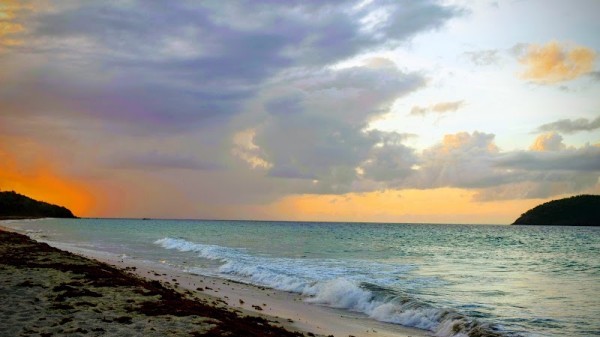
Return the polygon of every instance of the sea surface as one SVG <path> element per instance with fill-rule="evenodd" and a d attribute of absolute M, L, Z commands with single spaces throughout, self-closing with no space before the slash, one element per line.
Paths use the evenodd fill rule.
<path fill-rule="evenodd" d="M 600 336 L 600 227 L 511 226 L 290 222 L 87 219 L 45 219 L 33 221 L 16 221 L 4 225 L 28 232 L 34 237 L 92 250 L 117 254 L 151 263 L 161 263 L 190 272 L 230 279 L 302 294 L 307 302 L 360 312 L 372 319 L 424 329 L 436 336 L 483 336 L 487 333 L 502 336 Z"/>

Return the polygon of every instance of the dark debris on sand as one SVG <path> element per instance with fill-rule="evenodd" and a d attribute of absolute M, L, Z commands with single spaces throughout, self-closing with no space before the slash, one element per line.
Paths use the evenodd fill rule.
<path fill-rule="evenodd" d="M 139 278 L 111 266 L 54 248 L 44 243 L 39 243 L 23 235 L 0 230 L 0 275 L 10 268 L 14 270 L 29 269 L 37 272 L 58 271 L 70 277 L 68 282 L 45 286 L 48 292 L 54 296 L 35 300 L 50 304 L 49 308 L 56 314 L 64 315 L 58 320 L 57 329 L 64 325 L 76 323 L 78 312 L 96 310 L 99 322 L 106 322 L 104 327 L 92 326 L 86 328 L 86 322 L 78 322 L 86 329 L 74 328 L 69 332 L 87 334 L 89 329 L 95 335 L 104 333 L 104 328 L 109 329 L 110 324 L 133 324 L 135 316 L 148 320 L 158 318 L 191 316 L 204 318 L 211 323 L 202 329 L 189 325 L 186 334 L 192 336 L 229 336 L 260 337 L 264 336 L 299 337 L 304 335 L 297 332 L 292 332 L 271 324 L 267 319 L 261 317 L 243 316 L 222 305 L 218 306 L 186 297 L 181 293 L 166 287 L 158 281 L 151 281 Z M 136 295 L 138 300 L 130 299 L 123 302 L 127 305 L 124 312 L 130 314 L 108 318 L 110 312 L 99 312 L 93 299 L 101 300 L 113 289 L 120 289 L 129 288 L 133 299 Z M 27 280 L 13 285 L 27 291 L 45 287 L 36 280 Z M 21 329 L 21 335 L 53 335 L 47 332 L 35 332 L 31 326 Z M 11 303 L 0 303 L 0 312 L 10 312 Z"/>

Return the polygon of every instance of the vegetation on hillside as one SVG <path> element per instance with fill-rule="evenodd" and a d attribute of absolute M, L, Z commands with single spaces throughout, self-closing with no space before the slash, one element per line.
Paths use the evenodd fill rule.
<path fill-rule="evenodd" d="M 67 208 L 32 199 L 28 197 L 12 191 L 0 192 L 0 218 L 34 218 L 43 217 L 66 218 L 75 218 L 71 211 Z"/>
<path fill-rule="evenodd" d="M 600 195 L 582 195 L 551 201 L 537 206 L 521 215 L 513 224 L 520 225 L 552 225 L 575 226 L 600 226 Z"/>

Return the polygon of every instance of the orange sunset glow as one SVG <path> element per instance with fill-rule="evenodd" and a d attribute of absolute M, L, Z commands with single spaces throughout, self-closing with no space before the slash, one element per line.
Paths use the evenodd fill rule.
<path fill-rule="evenodd" d="M 488 223 L 508 223 L 513 219 L 506 214 L 519 214 L 539 203 L 543 199 L 511 200 L 505 201 L 483 202 L 474 201 L 474 192 L 466 190 L 451 188 L 442 188 L 430 190 L 417 190 L 411 189 L 399 191 L 390 190 L 365 193 L 353 193 L 341 195 L 304 195 L 287 197 L 268 207 L 270 211 L 265 214 L 274 214 L 280 219 L 306 220 L 315 221 L 339 221 L 343 219 L 360 222 L 391 222 L 420 223 L 464 223 L 466 218 L 470 219 L 473 223 L 483 224 Z"/>
<path fill-rule="evenodd" d="M 0 190 L 5 191 L 9 191 L 14 190 L 38 200 L 43 200 L 47 202 L 67 207 L 78 216 L 89 216 L 91 207 L 94 203 L 94 197 L 84 183 L 76 181 L 58 173 L 53 166 L 50 160 L 46 159 L 37 158 L 34 163 L 30 163 L 20 166 L 15 158 L 0 148 Z"/>
<path fill-rule="evenodd" d="M 531 337 L 586 337 L 600 332 L 600 19 L 600 0 L 173 0 L 0 0 L 0 336 L 53 335 L 287 337 L 318 336 L 383 337 Z"/>
<path fill-rule="evenodd" d="M 77 216 L 232 219 L 507 224 L 535 204 L 566 196 L 600 193 L 600 86 L 598 20 L 589 13 L 596 13 L 597 3 L 584 1 L 573 6 L 559 2 L 472 3 L 460 1 L 411 3 L 370 1 L 335 5 L 298 4 L 286 9 L 262 4 L 221 6 L 204 3 L 142 6 L 136 3 L 68 2 L 0 0 L 0 190 L 11 190 L 70 208 Z M 256 17 L 239 14 L 244 12 L 263 13 Z"/>

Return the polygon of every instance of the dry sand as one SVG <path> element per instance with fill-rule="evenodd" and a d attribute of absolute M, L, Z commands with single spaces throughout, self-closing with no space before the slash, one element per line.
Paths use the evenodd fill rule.
<path fill-rule="evenodd" d="M 68 312 L 61 311 L 55 302 L 61 291 L 54 290 L 63 285 L 80 289 L 88 289 L 87 284 L 70 275 L 47 268 L 33 268 L 16 265 L 7 267 L 3 262 L 5 252 L 0 247 L 0 280 L 0 293 L 9 293 L 8 302 L 20 304 L 12 307 L 0 302 L 0 332 L 4 330 L 14 332 L 14 337 L 20 334 L 40 336 L 44 333 L 65 334 L 131 336 L 144 335 L 155 336 L 195 335 L 218 336 L 225 334 L 211 334 L 210 330 L 232 328 L 226 326 L 239 323 L 242 317 L 253 317 L 262 335 L 267 336 L 305 335 L 340 336 L 417 337 L 429 335 L 424 331 L 373 321 L 363 315 L 307 303 L 298 295 L 226 280 L 187 273 L 169 266 L 152 264 L 140 260 L 112 255 L 59 244 L 51 243 L 61 249 L 70 251 L 76 254 L 58 254 L 62 260 L 68 255 L 70 259 L 77 258 L 88 263 L 103 262 L 145 284 L 164 285 L 166 290 L 185 295 L 192 302 L 234 315 L 224 324 L 222 318 L 199 314 L 191 315 L 170 315 L 166 308 L 157 316 L 138 310 L 150 298 L 159 302 L 161 298 L 129 290 L 127 296 L 121 294 L 121 287 L 102 287 L 101 291 L 92 287 L 90 291 L 101 293 L 101 297 L 85 296 L 64 299 L 71 305 L 80 304 Z M 238 336 L 259 336 L 245 331 Z M 266 330 L 283 327 L 272 335 Z M 33 258 L 29 252 L 25 257 L 29 260 Z M 6 244 L 2 238 L 0 245 L 5 248 Z M 231 336 L 237 336 L 236 332 L 229 331 Z M 87 334 L 81 333 L 78 329 L 86 330 Z M 83 256 L 94 260 L 83 259 L 79 256 Z"/>

